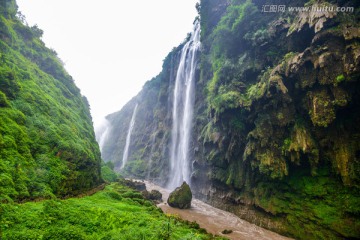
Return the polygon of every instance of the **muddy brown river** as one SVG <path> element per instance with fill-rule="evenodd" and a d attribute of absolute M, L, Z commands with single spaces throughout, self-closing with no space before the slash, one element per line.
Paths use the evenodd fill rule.
<path fill-rule="evenodd" d="M 190 221 L 196 221 L 199 225 L 210 233 L 226 237 L 235 240 L 284 240 L 288 240 L 291 239 L 278 234 L 257 226 L 239 218 L 233 214 L 213 207 L 199 200 L 195 199 L 192 200 L 192 208 L 184 210 L 173 208 L 167 205 L 166 201 L 169 195 L 170 191 L 149 182 L 145 182 L 148 190 L 150 191 L 154 189 L 160 191 L 163 196 L 163 202 L 157 205 L 166 213 L 171 214 L 175 214 L 181 217 L 182 219 Z M 222 234 L 221 232 L 226 229 L 232 230 L 232 234 Z"/>

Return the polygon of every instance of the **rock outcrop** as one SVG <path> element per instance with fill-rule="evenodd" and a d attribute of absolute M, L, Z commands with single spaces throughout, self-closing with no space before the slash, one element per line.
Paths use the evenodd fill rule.
<path fill-rule="evenodd" d="M 185 182 L 183 182 L 183 183 L 180 187 L 176 188 L 173 192 L 171 192 L 167 201 L 168 205 L 172 207 L 182 209 L 189 209 L 191 206 L 192 197 L 192 193 L 189 185 Z"/>
<path fill-rule="evenodd" d="M 141 192 L 143 193 L 143 194 L 145 198 L 152 201 L 156 203 L 161 203 L 162 201 L 162 196 L 161 192 L 160 192 L 157 190 L 151 190 L 150 192 L 146 190 Z"/>
<path fill-rule="evenodd" d="M 146 184 L 144 182 L 128 179 L 120 179 L 120 182 L 129 187 L 140 192 L 146 190 Z"/>

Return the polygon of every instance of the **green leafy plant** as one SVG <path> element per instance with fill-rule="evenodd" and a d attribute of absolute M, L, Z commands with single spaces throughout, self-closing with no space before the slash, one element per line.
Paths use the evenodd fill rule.
<path fill-rule="evenodd" d="M 176 217 L 164 214 L 152 203 L 142 198 L 142 194 L 124 186 L 118 183 L 113 183 L 105 188 L 105 190 L 98 192 L 91 196 L 80 198 L 73 198 L 65 200 L 47 200 L 39 202 L 30 202 L 23 204 L 3 204 L 0 209 L 1 213 L 0 224 L 4 239 L 27 239 L 31 238 L 36 239 L 40 238 L 45 239 L 120 239 L 128 240 L 149 239 L 199 239 L 203 240 L 218 239 L 211 235 L 200 231 L 198 226 L 193 223 L 187 223 Z"/>

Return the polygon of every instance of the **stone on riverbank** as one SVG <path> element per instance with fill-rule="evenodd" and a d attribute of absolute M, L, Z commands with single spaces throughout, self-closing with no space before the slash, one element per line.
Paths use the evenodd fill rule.
<path fill-rule="evenodd" d="M 171 207 L 182 209 L 189 209 L 191 206 L 192 194 L 191 190 L 189 186 L 186 182 L 182 182 L 184 183 L 179 187 L 177 188 L 172 192 L 171 192 L 167 202 Z"/>
<path fill-rule="evenodd" d="M 141 192 L 141 191 L 145 191 L 146 190 L 146 186 L 144 182 L 132 180 L 130 179 L 122 179 L 122 180 L 118 182 L 122 183 L 127 186 L 131 188 Z"/>
<path fill-rule="evenodd" d="M 162 196 L 161 192 L 160 192 L 157 190 L 151 190 L 150 192 L 146 190 L 144 191 L 142 191 L 143 196 L 147 199 L 152 201 L 157 204 L 162 202 Z"/>

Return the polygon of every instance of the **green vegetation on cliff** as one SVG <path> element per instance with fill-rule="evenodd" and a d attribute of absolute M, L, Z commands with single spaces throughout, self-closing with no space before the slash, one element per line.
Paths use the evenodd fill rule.
<path fill-rule="evenodd" d="M 348 37 L 348 28 L 355 32 L 360 27 L 356 20 L 357 8 L 351 17 L 339 13 L 337 18 L 332 14 L 328 15 L 324 13 L 314 16 L 310 13 L 306 15 L 287 12 L 275 14 L 261 13 L 256 2 L 246 1 L 232 1 L 219 21 L 203 35 L 204 48 L 202 61 L 205 68 L 201 77 L 207 80 L 205 92 L 203 96 L 207 101 L 207 113 L 210 117 L 210 123 L 206 123 L 206 131 L 200 128 L 204 144 L 210 144 L 211 134 L 216 133 L 220 136 L 215 143 L 223 146 L 223 157 L 229 156 L 235 145 L 242 150 L 242 157 L 245 162 L 249 162 L 251 168 L 272 179 L 281 178 L 288 175 L 292 164 L 300 165 L 300 161 L 308 161 L 312 175 L 316 175 L 317 168 L 323 162 L 330 161 L 336 173 L 340 175 L 345 185 L 359 187 L 358 168 L 358 128 L 348 123 L 359 121 L 359 111 L 350 111 L 359 105 L 358 90 L 358 42 L 359 36 L 355 34 Z M 205 9 L 213 1 L 202 1 L 201 9 Z M 310 3 L 306 5 L 320 7 L 322 3 Z M 201 10 L 202 16 L 214 13 Z M 318 21 L 323 24 L 315 28 L 314 24 Z M 225 137 L 232 129 L 231 136 Z M 228 150 L 224 145 L 233 146 Z M 297 33 L 290 30 L 296 27 Z M 302 45 L 297 41 L 302 38 Z M 208 23 L 202 24 L 208 28 Z M 239 176 L 232 176 L 238 180 Z M 241 188 L 241 185 L 233 187 Z"/>
<path fill-rule="evenodd" d="M 30 27 L 22 22 L 23 16 L 17 14 L 17 7 L 14 0 L 5 0 L 0 3 L 0 144 L 0 202 L 9 202 L 16 200 L 42 198 L 51 198 L 55 196 L 73 195 L 101 184 L 100 167 L 100 154 L 98 146 L 95 140 L 87 99 L 81 95 L 72 78 L 65 70 L 61 61 L 53 50 L 47 48 L 41 40 L 42 31 L 36 26 Z"/>
<path fill-rule="evenodd" d="M 359 176 L 360 130 L 357 124 L 360 120 L 359 77 L 359 6 L 356 2 L 326 1 L 288 1 L 286 6 L 354 6 L 354 13 L 323 12 L 316 14 L 312 12 L 299 13 L 286 11 L 273 14 L 261 11 L 264 1 L 231 1 L 217 22 L 210 24 L 205 20 L 214 14 L 219 14 L 220 8 L 209 7 L 217 1 L 203 0 L 200 8 L 203 30 L 202 81 L 207 89 L 198 97 L 206 100 L 207 110 L 197 112 L 207 120 L 197 123 L 197 138 L 204 144 L 198 148 L 206 157 L 197 159 L 196 169 L 208 168 L 208 173 L 198 175 L 199 191 L 205 178 L 217 188 L 229 193 L 226 200 L 221 200 L 218 195 L 208 196 L 215 205 L 232 209 L 236 212 L 240 209 L 257 212 L 258 217 L 250 217 L 245 214 L 238 214 L 245 218 L 279 232 L 301 239 L 316 238 L 324 239 L 360 237 L 359 226 L 360 180 Z"/>

